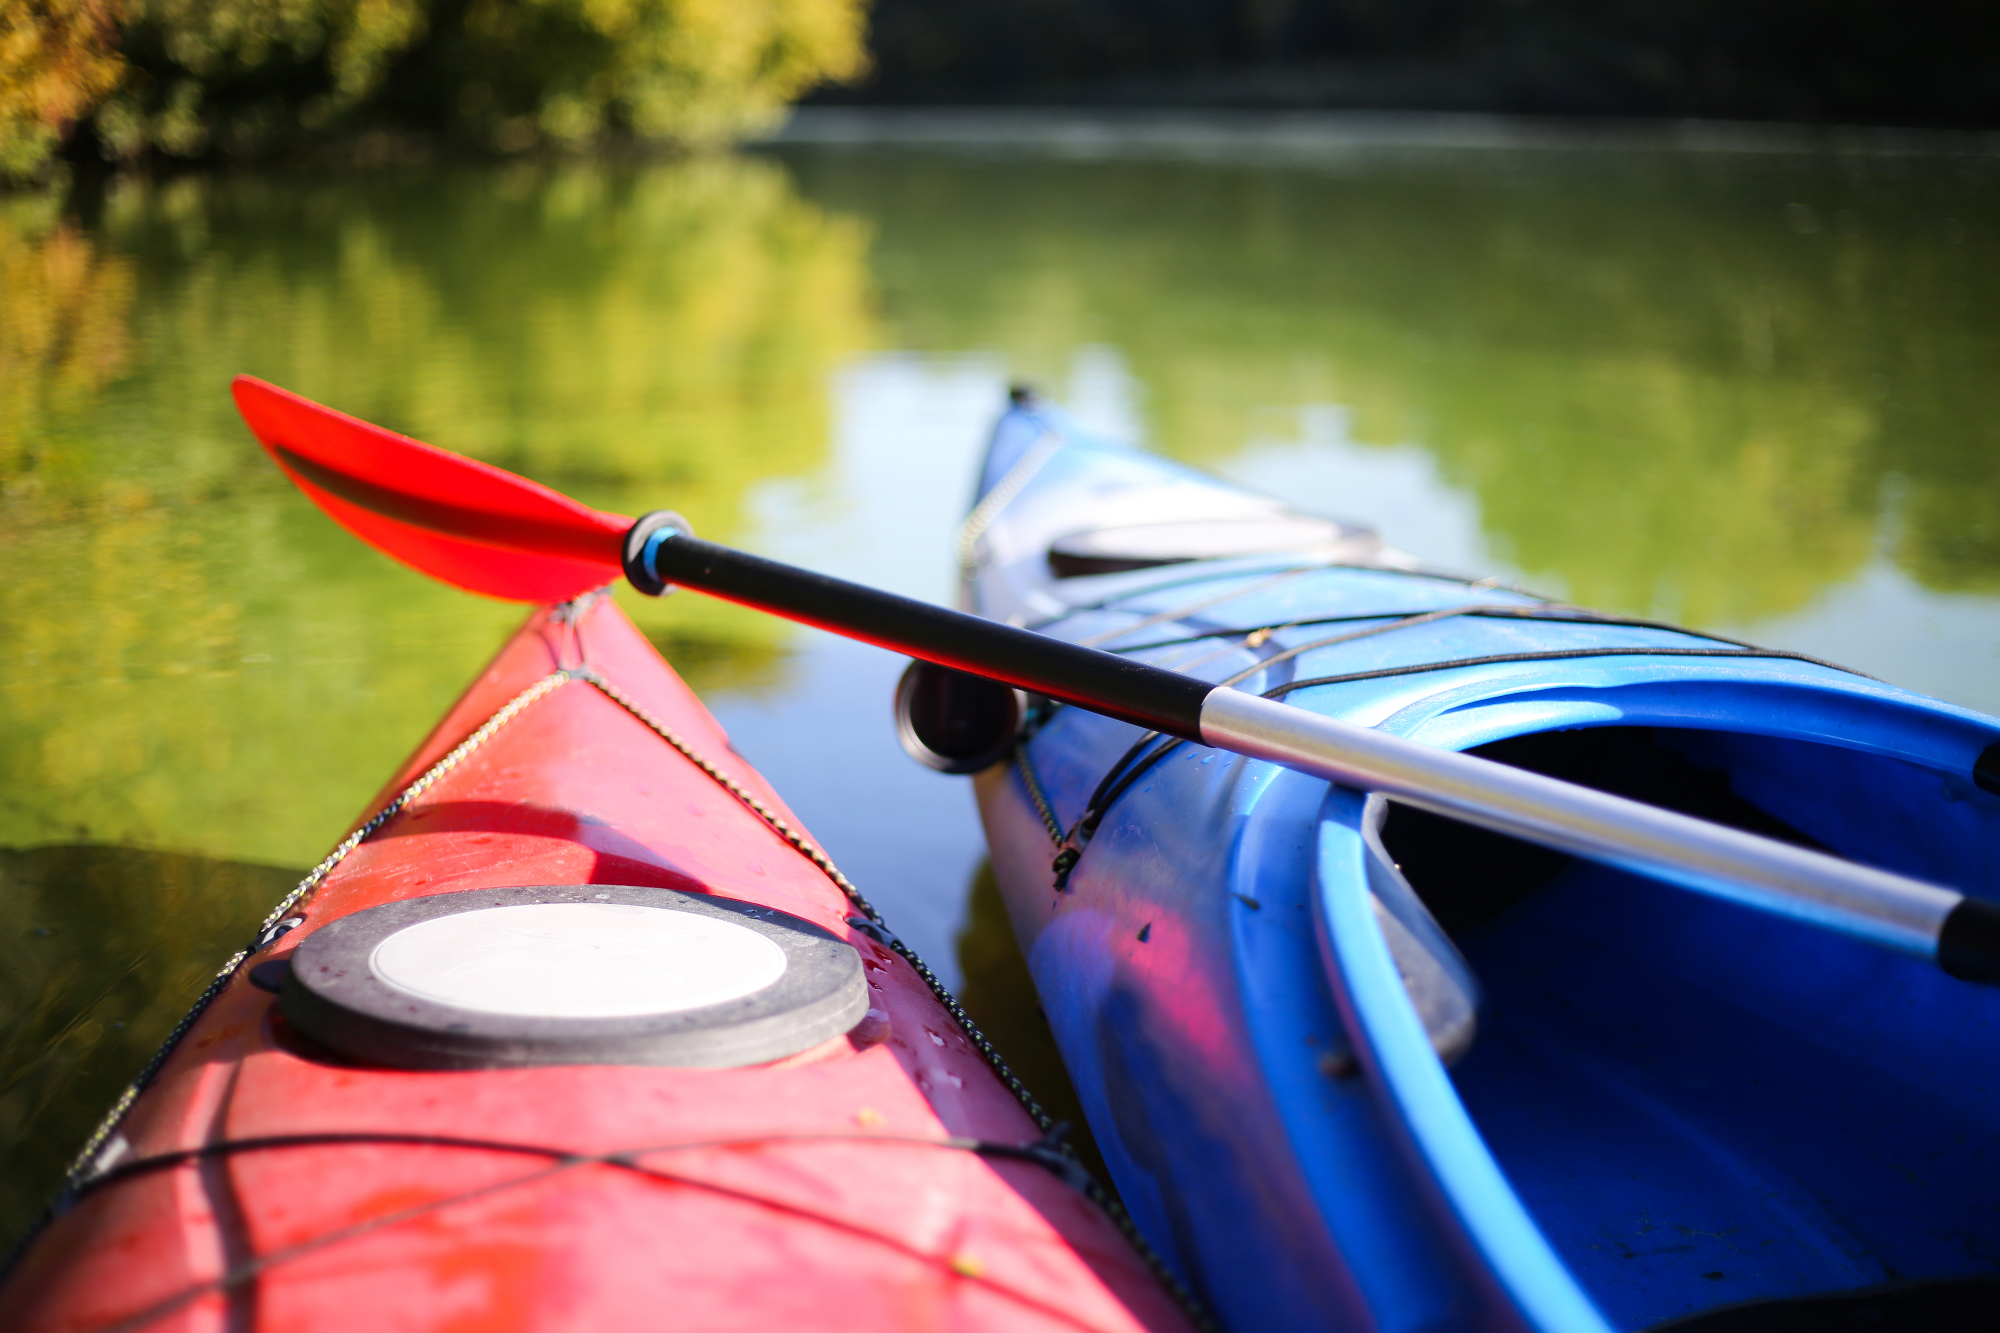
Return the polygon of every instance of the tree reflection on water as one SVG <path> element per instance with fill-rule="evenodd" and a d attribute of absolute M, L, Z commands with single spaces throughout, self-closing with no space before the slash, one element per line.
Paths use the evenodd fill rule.
<path fill-rule="evenodd" d="M 1517 566 L 1584 603 L 1719 625 L 1792 611 L 1852 573 L 1887 539 L 1897 562 L 1929 588 L 2000 589 L 2000 435 L 1991 374 L 2000 338 L 1987 313 L 2000 301 L 2000 165 L 1985 159 L 1774 159 L 1538 154 L 1345 158 L 1312 166 L 1158 161 L 1067 162 L 805 154 L 794 157 L 808 196 L 874 223 L 876 270 L 899 343 L 939 349 L 998 344 L 1020 371 L 1059 385 L 1072 348 L 1096 343 L 1118 349 L 1139 386 L 1152 444 L 1195 462 L 1221 463 L 1292 408 L 1338 404 L 1359 442 L 1422 445 L 1451 482 L 1476 496 L 1488 540 Z"/>
<path fill-rule="evenodd" d="M 262 914 L 301 878 L 304 872 L 157 851 L 89 844 L 56 844 L 20 850 L 0 849 L 0 1070 L 0 1229 L 12 1236 L 47 1202 L 84 1136 L 150 1055 L 223 959 L 245 944 Z"/>

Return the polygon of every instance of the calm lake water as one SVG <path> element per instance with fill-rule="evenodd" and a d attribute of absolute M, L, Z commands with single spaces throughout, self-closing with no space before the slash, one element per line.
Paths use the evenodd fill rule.
<path fill-rule="evenodd" d="M 794 148 L 712 161 L 125 182 L 76 200 L 0 195 L 0 1122 L 0 1233 L 26 1221 L 110 1099 L 268 906 L 321 856 L 522 614 L 427 582 L 348 539 L 288 488 L 236 420 L 225 386 L 244 371 L 627 513 L 671 505 L 714 538 L 940 602 L 952 598 L 951 536 L 1008 381 L 1025 378 L 1096 425 L 1322 510 L 1369 520 L 1433 564 L 1516 579 L 1535 590 L 1798 649 L 1992 712 L 2000 695 L 2000 162 L 1953 157 L 1409 151 L 1265 164 Z M 887 712 L 899 659 L 686 596 L 624 602 L 851 876 L 1018 1056 L 1032 1085 L 1053 1081 L 990 883 L 969 790 L 902 757 Z"/>

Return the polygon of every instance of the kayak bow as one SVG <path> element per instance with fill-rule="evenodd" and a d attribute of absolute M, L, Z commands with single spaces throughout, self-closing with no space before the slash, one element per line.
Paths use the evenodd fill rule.
<path fill-rule="evenodd" d="M 1188 1316 L 1044 1115 L 931 974 L 829 861 L 688 689 L 609 599 L 589 592 L 531 615 L 325 861 L 273 911 L 253 945 L 230 962 L 83 1153 L 57 1210 L 0 1286 L 0 1319 L 10 1331 L 642 1328 L 701 1330 L 1188 1329 Z M 541 555 L 505 573 L 507 592 L 571 593 L 589 552 L 562 565 Z M 578 515 L 552 501 L 516 514 L 558 530 Z M 454 559 L 479 543 L 462 533 L 426 556 Z M 379 515 L 358 509 L 343 520 L 366 534 Z"/>
<path fill-rule="evenodd" d="M 1002 894 L 1099 1145 L 1133 1216 L 1232 1328 L 1477 1328 L 1599 1333 L 1606 1329 L 1985 1328 L 2000 1305 L 2000 1086 L 2000 992 L 1956 982 L 1922 961 L 1938 912 L 1989 916 L 2000 893 L 2000 722 L 1809 659 L 1431 573 L 1364 535 L 1145 453 L 1095 440 L 1052 408 L 1024 399 L 999 424 L 960 548 L 969 606 L 1215 685 L 1200 737 L 1237 755 L 1064 706 L 1030 708 L 1023 733 L 953 735 L 950 681 L 906 682 L 905 737 L 936 768 L 968 755 Z M 1660 863 L 1521 827 L 1450 793 L 1498 767 L 1529 793 L 1554 779 L 1682 851 L 1736 843 L 1781 879 L 1793 855 L 1957 890 L 1890 898 L 1919 909 L 1895 931 L 1815 930 L 1813 892 L 1787 893 L 1780 911 L 1743 912 L 1744 864 L 1690 895 L 1659 882 Z M 1381 751 L 1335 766 L 1297 752 L 1298 719 Z"/>

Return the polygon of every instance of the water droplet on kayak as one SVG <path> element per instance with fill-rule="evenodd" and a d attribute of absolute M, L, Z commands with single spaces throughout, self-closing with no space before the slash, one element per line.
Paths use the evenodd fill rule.
<path fill-rule="evenodd" d="M 1346 1078 L 1357 1072 L 1358 1066 L 1353 1056 L 1344 1052 L 1329 1052 L 1321 1056 L 1317 1062 L 1318 1071 L 1325 1077 L 1336 1079 Z"/>
<path fill-rule="evenodd" d="M 887 1040 L 891 1033 L 891 1023 L 888 1013 L 884 1009 L 871 1007 L 849 1033 L 850 1038 L 855 1046 L 860 1047 L 875 1045 Z M 857 1117 L 864 1123 L 873 1123 L 867 1118 L 872 1116 L 878 1122 L 881 1118 L 879 1114 L 871 1110 L 865 1110 Z"/>

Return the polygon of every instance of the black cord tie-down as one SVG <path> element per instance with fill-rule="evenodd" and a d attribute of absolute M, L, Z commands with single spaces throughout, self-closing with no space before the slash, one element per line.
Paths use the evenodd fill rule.
<path fill-rule="evenodd" d="M 1541 650 L 1440 660 L 1296 680 L 1261 692 L 1261 697 L 1277 700 L 1301 689 L 1486 665 L 1618 656 L 1645 656 L 1795 660 L 1873 679 L 1859 672 L 1805 654 L 1745 645 L 1714 648 L 1634 645 Z M 1112 805 L 1157 763 L 1186 741 L 1177 737 L 1149 750 L 1163 736 L 1155 730 L 1143 733 L 1105 773 L 1072 826 L 1057 839 L 1058 850 L 1052 865 L 1055 889 L 1065 892 L 1084 851 Z M 1452 617 L 1496 614 L 1487 604 L 1471 604 L 1409 615 L 1359 631 L 1323 638 L 1283 650 L 1215 684 L 1225 689 L 1305 652 Z M 1518 614 L 1504 610 L 1496 613 L 1506 618 L 1637 625 L 1704 637 L 1664 623 L 1616 621 L 1576 615 Z M 1057 828 L 1032 771 L 1025 743 L 1016 753 L 1047 823 Z M 1177 643 L 1241 633 L 1267 635 L 1273 627 L 1258 627 L 1250 631 L 1223 631 L 1170 642 Z M 1375 617 L 1331 617 L 1326 623 Z"/>

